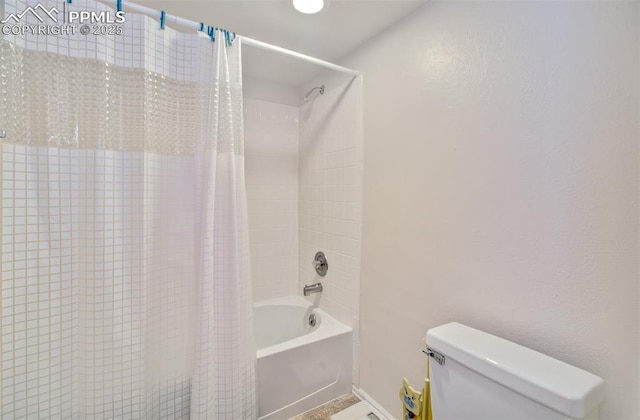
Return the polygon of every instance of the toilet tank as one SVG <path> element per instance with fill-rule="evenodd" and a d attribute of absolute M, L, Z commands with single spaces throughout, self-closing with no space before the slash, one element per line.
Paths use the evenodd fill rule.
<path fill-rule="evenodd" d="M 434 420 L 462 420 L 466 419 L 511 420 L 598 419 L 598 405 L 602 402 L 604 382 L 600 377 L 525 347 L 478 330 L 454 322 L 431 329 L 427 333 L 426 341 L 430 350 L 438 354 L 430 358 L 431 400 Z M 438 355 L 445 356 L 443 361 Z"/>

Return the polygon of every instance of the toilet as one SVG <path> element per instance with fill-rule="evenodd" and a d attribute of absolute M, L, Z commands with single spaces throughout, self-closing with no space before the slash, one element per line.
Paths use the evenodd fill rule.
<path fill-rule="evenodd" d="M 454 322 L 430 329 L 426 337 L 429 356 L 431 401 L 434 420 L 480 420 L 549 420 L 572 419 L 598 419 L 598 406 L 603 400 L 604 381 L 598 376 L 525 347 L 470 327 Z"/>

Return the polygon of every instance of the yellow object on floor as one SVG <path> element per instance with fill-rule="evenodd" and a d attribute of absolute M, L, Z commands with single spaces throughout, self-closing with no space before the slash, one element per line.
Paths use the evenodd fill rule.
<path fill-rule="evenodd" d="M 403 379 L 403 383 L 399 395 L 402 402 L 402 408 L 403 412 L 402 416 L 402 420 L 432 420 L 432 416 L 430 400 L 429 364 L 427 359 L 427 373 L 422 390 L 419 392 L 414 389 L 409 383 L 406 377 Z"/>

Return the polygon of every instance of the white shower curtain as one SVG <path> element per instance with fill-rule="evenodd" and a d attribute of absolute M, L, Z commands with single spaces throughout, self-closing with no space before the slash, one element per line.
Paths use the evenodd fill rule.
<path fill-rule="evenodd" d="M 5 36 L 0 46 L 0 128 L 8 130 L 2 146 L 2 357 L 1 418 L 126 419 L 253 419 L 257 417 L 244 169 L 240 41 L 228 46 L 220 30 L 214 43 L 207 36 L 160 29 L 157 20 L 128 13 L 123 35 L 93 35 Z M 72 10 L 113 10 L 89 0 L 66 5 Z M 25 1 L 6 1 L 5 14 L 23 11 L 27 5 Z M 62 1 L 41 1 L 46 7 L 61 6 Z"/>

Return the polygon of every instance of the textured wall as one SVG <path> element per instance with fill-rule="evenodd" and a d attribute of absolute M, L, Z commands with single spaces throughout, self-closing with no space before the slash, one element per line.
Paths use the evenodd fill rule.
<path fill-rule="evenodd" d="M 422 338 L 428 328 L 454 320 L 505 337 L 602 376 L 606 382 L 606 399 L 600 414 L 607 419 L 639 419 L 638 214 L 638 3 L 608 2 L 432 2 L 370 42 L 343 62 L 364 72 L 364 129 L 363 258 L 361 308 L 361 386 L 388 410 L 397 414 L 399 381 L 406 375 L 419 386 L 426 360 L 421 354 Z"/>
<path fill-rule="evenodd" d="M 297 294 L 298 276 L 298 107 L 245 98 L 245 140 L 246 174 L 251 252 L 252 277 L 254 301 L 270 298 Z"/>
<path fill-rule="evenodd" d="M 322 294 L 313 295 L 308 298 L 337 319 L 354 329 L 354 350 L 353 377 L 354 383 L 358 384 L 358 344 L 361 239 L 362 134 L 361 129 L 361 79 L 353 80 L 349 77 L 327 74 L 303 90 L 303 94 L 314 85 L 326 84 L 325 94 L 300 107 L 299 218 L 299 271 L 300 293 L 304 285 L 321 281 L 324 288 Z M 318 277 L 311 264 L 316 251 L 323 251 L 327 257 L 329 268 L 326 277 Z"/>

